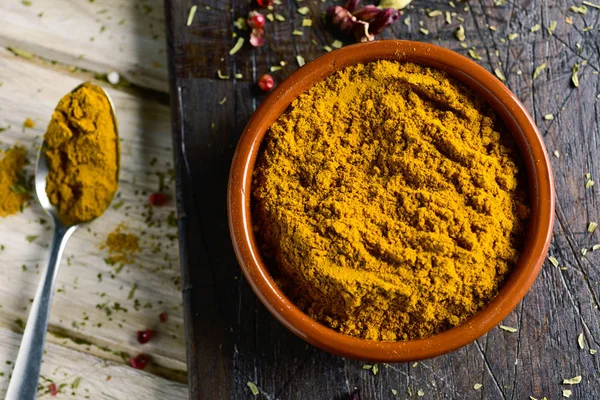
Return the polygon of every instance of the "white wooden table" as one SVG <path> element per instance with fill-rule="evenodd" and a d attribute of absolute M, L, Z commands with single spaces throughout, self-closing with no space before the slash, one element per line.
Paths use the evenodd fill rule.
<path fill-rule="evenodd" d="M 40 398 L 53 398 L 46 391 L 51 380 L 61 389 L 56 398 L 127 399 L 187 399 L 185 349 L 176 227 L 167 223 L 168 216 L 174 214 L 171 144 L 163 12 L 161 0 L 2 0 L 0 4 L 0 128 L 8 128 L 0 133 L 0 148 L 5 149 L 19 142 L 29 150 L 27 172 L 32 174 L 36 148 L 58 100 L 82 81 L 91 80 L 107 88 L 115 103 L 122 143 L 122 159 L 118 209 L 111 208 L 99 219 L 74 234 L 67 247 L 59 273 L 42 370 Z M 5 248 L 0 255 L 0 398 L 4 396 L 34 292 L 39 280 L 39 269 L 45 264 L 51 236 L 49 221 L 34 201 L 23 213 L 0 220 L 0 242 Z M 99 245 L 120 222 L 141 237 L 141 250 L 134 263 L 118 271 L 103 260 L 109 255 Z M 166 206 L 153 209 L 152 223 L 148 222 L 148 196 L 159 189 L 159 173 L 164 173 L 170 200 Z M 142 371 L 130 368 L 127 358 L 143 352 L 152 356 L 152 364 Z M 112 71 L 118 72 L 131 85 L 114 87 L 97 77 Z M 148 344 L 137 343 L 136 331 L 151 328 L 156 334 Z M 26 117 L 37 123 L 33 129 L 22 129 Z M 167 311 L 168 322 L 161 323 L 158 315 Z M 48 221 L 45 225 L 40 223 L 40 217 Z"/>

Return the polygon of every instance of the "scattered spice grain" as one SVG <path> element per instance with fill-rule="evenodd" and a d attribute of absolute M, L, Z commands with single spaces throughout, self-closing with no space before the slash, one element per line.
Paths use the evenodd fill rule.
<path fill-rule="evenodd" d="M 27 201 L 31 199 L 28 186 L 24 175 L 23 170 L 27 162 L 27 153 L 24 147 L 16 145 L 8 149 L 4 153 L 0 152 L 0 217 L 6 217 L 17 213 L 22 210 Z"/>

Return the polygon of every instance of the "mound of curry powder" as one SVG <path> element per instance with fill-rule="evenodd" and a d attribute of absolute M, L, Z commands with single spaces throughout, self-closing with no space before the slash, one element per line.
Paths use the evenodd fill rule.
<path fill-rule="evenodd" d="M 253 179 L 253 221 L 262 252 L 284 292 L 312 318 L 345 334 L 373 340 L 403 340 L 427 337 L 460 324 L 487 304 L 495 295 L 517 261 L 529 215 L 524 172 L 518 151 L 496 115 L 480 98 L 445 73 L 409 63 L 378 61 L 341 70 L 302 94 L 269 129 L 258 158 Z"/>
<path fill-rule="evenodd" d="M 111 112 L 110 103 L 101 88 L 90 83 L 85 83 L 74 91 L 64 96 L 57 105 L 44 137 L 47 147 L 45 154 L 49 170 L 46 189 L 50 202 L 57 207 L 64 222 L 71 223 L 87 222 L 101 215 L 109 205 L 118 187 L 118 171 L 119 143 Z"/>

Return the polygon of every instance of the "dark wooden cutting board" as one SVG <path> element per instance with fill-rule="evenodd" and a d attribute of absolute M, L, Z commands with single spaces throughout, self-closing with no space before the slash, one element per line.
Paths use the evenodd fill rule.
<path fill-rule="evenodd" d="M 589 6 L 586 14 L 570 12 L 571 2 L 538 0 L 495 2 L 490 0 L 465 2 L 415 1 L 405 15 L 410 17 L 410 25 L 399 21 L 381 37 L 429 41 L 468 55 L 454 35 L 462 17 L 468 43 L 482 58 L 479 62 L 491 71 L 499 67 L 507 79 L 506 84 L 518 95 L 535 119 L 551 152 L 558 151 L 560 158 L 552 157 L 557 191 L 557 220 L 551 252 L 566 270 L 547 264 L 528 295 L 503 324 L 518 328 L 516 333 L 495 329 L 477 341 L 449 355 L 413 364 L 380 365 L 378 374 L 363 368 L 365 362 L 342 359 L 307 345 L 280 325 L 257 299 L 242 276 L 230 243 L 226 211 L 226 191 L 230 162 L 238 139 L 250 115 L 263 98 L 255 83 L 258 77 L 283 60 L 287 66 L 272 75 L 279 82 L 297 68 L 296 54 L 310 61 L 335 39 L 322 23 L 321 15 L 332 2 L 283 0 L 274 10 L 287 20 L 266 23 L 266 46 L 254 50 L 248 43 L 234 56 L 228 54 L 234 43 L 235 19 L 245 17 L 254 4 L 235 0 L 195 2 L 188 0 L 166 1 L 175 162 L 176 168 L 181 258 L 188 352 L 189 379 L 192 399 L 252 399 L 247 382 L 256 383 L 263 399 L 357 399 L 349 394 L 358 393 L 361 399 L 382 399 L 401 398 L 456 399 L 561 398 L 563 389 L 570 389 L 576 399 L 600 398 L 599 355 L 590 355 L 588 348 L 600 348 L 598 310 L 600 272 L 598 252 L 589 252 L 582 258 L 581 250 L 599 242 L 598 233 L 587 233 L 587 223 L 600 219 L 597 186 L 585 189 L 585 172 L 590 172 L 593 179 L 598 171 L 600 109 L 598 72 L 600 67 L 600 10 Z M 429 18 L 426 9 L 457 12 L 448 25 L 442 16 Z M 571 74 L 574 63 L 580 63 L 579 88 L 572 86 Z M 574 386 L 561 385 L 562 379 L 582 375 L 582 383 Z M 190 6 L 199 6 L 193 22 L 186 27 Z M 535 68 L 544 63 L 548 64 L 535 81 L 531 79 Z M 576 337 L 584 332 L 586 349 L 579 349 Z M 313 28 L 301 27 L 302 18 L 312 18 Z M 304 17 L 297 13 L 298 8 L 307 6 L 311 11 Z M 558 24 L 552 35 L 547 30 L 553 20 Z M 510 33 L 520 33 L 517 39 L 507 40 Z M 530 32 L 535 23 L 542 26 L 538 32 Z M 302 36 L 291 35 L 294 29 L 304 31 Z M 217 70 L 230 78 L 219 80 Z M 553 114 L 554 120 L 543 119 L 545 114 Z"/>

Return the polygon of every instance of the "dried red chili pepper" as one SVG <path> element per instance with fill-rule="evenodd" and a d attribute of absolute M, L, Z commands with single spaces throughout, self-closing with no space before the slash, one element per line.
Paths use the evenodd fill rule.
<path fill-rule="evenodd" d="M 248 15 L 248 17 L 246 21 L 247 25 L 252 29 L 258 29 L 262 28 L 265 24 L 266 20 L 265 16 L 260 13 L 256 11 L 251 11 Z"/>
<path fill-rule="evenodd" d="M 56 396 L 59 392 L 59 391 L 55 383 L 51 383 L 48 385 L 48 389 L 51 396 Z"/>
<path fill-rule="evenodd" d="M 272 76 L 268 74 L 264 74 L 259 78 L 258 83 L 259 88 L 263 91 L 266 92 L 270 91 L 276 85 Z"/>
<path fill-rule="evenodd" d="M 162 312 L 159 316 L 160 321 L 161 323 L 165 323 L 168 319 L 168 313 L 166 312 Z"/>
<path fill-rule="evenodd" d="M 265 7 L 272 6 L 274 2 L 274 0 L 257 0 L 257 4 L 261 7 Z"/>
<path fill-rule="evenodd" d="M 392 25 L 403 12 L 392 8 L 379 8 L 373 5 L 367 5 L 357 10 L 359 4 L 359 0 L 348 0 L 345 6 L 330 6 L 327 11 L 327 16 L 332 25 L 336 26 L 342 34 L 353 36 L 356 40 L 361 42 L 374 40 L 375 36 L 380 33 L 386 27 Z"/>
<path fill-rule="evenodd" d="M 131 367 L 142 370 L 143 369 L 147 366 L 151 359 L 151 357 L 145 354 L 140 354 L 134 358 L 132 356 L 129 360 Z"/>
<path fill-rule="evenodd" d="M 164 194 L 159 192 L 155 192 L 150 195 L 149 200 L 149 204 L 153 206 L 163 206 L 167 203 L 168 199 L 168 197 Z"/>
<path fill-rule="evenodd" d="M 250 36 L 250 44 L 255 47 L 259 47 L 263 45 L 264 43 L 264 29 L 260 28 L 256 28 L 258 29 L 252 29 Z"/>
<path fill-rule="evenodd" d="M 144 344 L 148 342 L 152 337 L 153 332 L 149 329 L 144 330 L 146 331 L 138 331 L 137 334 L 137 339 L 140 344 Z"/>

